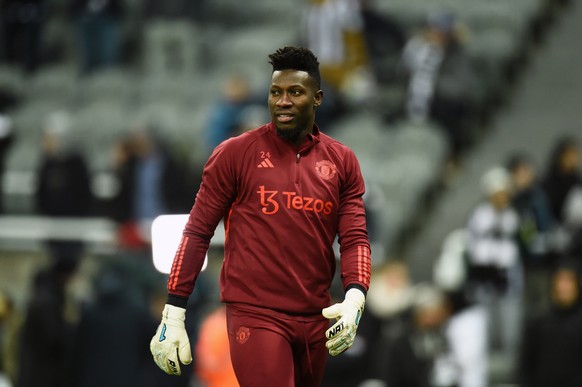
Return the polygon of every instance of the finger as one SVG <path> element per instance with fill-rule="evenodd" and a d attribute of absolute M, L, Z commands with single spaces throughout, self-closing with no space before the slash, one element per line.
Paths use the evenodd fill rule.
<path fill-rule="evenodd" d="M 352 345 L 354 341 L 354 337 L 345 337 L 344 339 L 326 343 L 326 347 L 327 347 L 330 354 L 331 355 L 335 356 L 343 352 L 352 346 Z"/>
<path fill-rule="evenodd" d="M 333 305 L 322 310 L 322 314 L 325 318 L 330 319 L 336 318 L 341 316 L 342 308 L 341 304 L 337 303 Z"/>
<path fill-rule="evenodd" d="M 351 347 L 351 344 L 346 342 L 345 342 L 336 348 L 333 348 L 329 350 L 330 355 L 335 356 L 336 356 L 344 352 L 349 348 Z"/>
<path fill-rule="evenodd" d="M 338 335 L 331 339 L 327 341 L 326 345 L 328 348 L 336 346 L 341 342 L 353 342 L 355 338 L 356 334 L 355 330 L 351 329 L 346 329 L 343 331 Z"/>
<path fill-rule="evenodd" d="M 179 350 L 179 358 L 180 362 L 186 365 L 190 364 L 192 361 L 192 355 L 190 346 L 189 342 L 187 342 L 181 346 Z"/>
<path fill-rule="evenodd" d="M 176 346 L 175 351 L 171 351 L 169 356 L 167 357 L 166 362 L 166 372 L 170 374 L 177 375 L 181 375 L 181 371 L 180 366 L 178 359 L 178 349 Z"/>
<path fill-rule="evenodd" d="M 351 340 L 351 336 L 349 334 L 345 333 L 345 334 L 338 336 L 331 340 L 329 340 L 326 342 L 326 346 L 328 349 L 331 348 L 338 346 L 339 344 L 343 342 L 349 341 Z"/>
<path fill-rule="evenodd" d="M 157 366 L 166 373 L 170 373 L 166 365 L 167 363 L 167 357 L 163 351 L 158 351 L 154 356 L 154 361 Z"/>
<path fill-rule="evenodd" d="M 343 319 L 341 319 L 337 322 L 331 327 L 326 331 L 326 336 L 328 339 L 332 339 L 337 336 L 341 334 L 341 333 L 345 328 L 345 324 Z"/>

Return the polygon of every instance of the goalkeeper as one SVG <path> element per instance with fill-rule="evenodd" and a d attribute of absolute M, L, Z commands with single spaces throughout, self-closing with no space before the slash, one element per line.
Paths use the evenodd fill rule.
<path fill-rule="evenodd" d="M 231 359 L 238 382 L 242 387 L 281 386 L 320 386 L 327 355 L 339 355 L 353 344 L 369 284 L 371 263 L 363 199 L 364 183 L 358 162 L 352 150 L 323 133 L 315 123 L 315 113 L 323 101 L 318 61 L 312 52 L 302 47 L 282 47 L 269 56 L 272 71 L 267 101 L 272 122 L 225 141 L 215 148 L 204 168 L 202 182 L 176 254 L 168 281 L 168 298 L 158 330 L 151 340 L 150 348 L 156 364 L 167 373 L 179 375 L 183 366 L 191 362 L 191 348 L 184 326 L 186 302 L 194 287 L 215 229 L 223 217 L 225 226 L 225 255 L 220 277 L 220 296 L 227 308 L 227 326 Z M 336 235 L 339 242 L 341 278 L 346 293 L 343 302 L 331 305 L 329 289 L 334 276 L 336 261 L 333 246 Z"/>

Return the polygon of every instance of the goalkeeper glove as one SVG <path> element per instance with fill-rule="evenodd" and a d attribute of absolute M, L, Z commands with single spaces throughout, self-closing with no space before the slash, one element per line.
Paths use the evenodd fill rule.
<path fill-rule="evenodd" d="M 158 367 L 168 374 L 173 375 L 181 375 L 180 362 L 188 366 L 192 361 L 192 357 L 189 339 L 185 327 L 185 309 L 171 305 L 166 304 L 163 311 L 161 322 L 155 334 L 150 342 L 150 350 Z"/>
<path fill-rule="evenodd" d="M 330 328 L 326 332 L 327 341 L 326 346 L 330 355 L 337 356 L 352 346 L 354 342 L 359 322 L 364 309 L 365 300 L 365 296 L 363 292 L 355 288 L 351 288 L 346 293 L 344 301 L 323 309 L 322 312 L 323 316 L 328 319 L 336 319 L 337 322 Z"/>

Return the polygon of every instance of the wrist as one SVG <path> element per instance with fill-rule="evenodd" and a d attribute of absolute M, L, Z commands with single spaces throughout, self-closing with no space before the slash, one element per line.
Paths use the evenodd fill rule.
<path fill-rule="evenodd" d="M 185 320 L 185 315 L 186 309 L 169 304 L 166 304 L 162 313 L 163 318 L 169 321 L 174 321 L 183 324 Z"/>
<path fill-rule="evenodd" d="M 345 300 L 354 305 L 359 309 L 363 309 L 365 304 L 365 295 L 362 291 L 357 288 L 351 288 L 346 292 L 345 296 Z"/>
<path fill-rule="evenodd" d="M 188 301 L 188 298 L 186 297 L 181 296 L 173 294 L 168 294 L 166 304 L 172 305 L 186 309 Z"/>

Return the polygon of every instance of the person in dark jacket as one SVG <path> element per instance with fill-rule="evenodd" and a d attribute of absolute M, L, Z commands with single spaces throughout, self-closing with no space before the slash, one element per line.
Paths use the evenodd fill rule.
<path fill-rule="evenodd" d="M 552 252 L 554 247 L 553 238 L 556 227 L 556 222 L 550 207 L 548 197 L 539 180 L 536 166 L 533 161 L 527 154 L 517 153 L 510 157 L 506 165 L 512 181 L 512 204 L 519 216 L 519 223 L 517 239 L 519 243 L 521 258 L 524 266 L 525 284 L 526 308 L 534 310 L 547 304 L 548 271 L 551 267 L 554 256 Z"/>
<path fill-rule="evenodd" d="M 149 365 L 149 356 L 147 345 L 152 329 L 155 329 L 155 324 L 146 307 L 131 297 L 132 293 L 131 273 L 126 273 L 120 268 L 110 264 L 104 266 L 95 278 L 94 286 L 96 297 L 82 311 L 75 342 L 72 372 L 73 376 L 73 385 L 77 387 L 141 387 L 148 384 L 143 380 L 146 361 Z"/>
<path fill-rule="evenodd" d="M 569 262 L 560 264 L 552 275 L 550 292 L 551 300 L 551 308 L 538 317 L 533 318 L 526 323 L 522 345 L 520 371 L 522 387 L 573 387 L 582 385 L 582 374 L 579 369 L 582 362 L 582 313 L 580 293 L 580 271 L 578 266 Z"/>
<path fill-rule="evenodd" d="M 512 203 L 520 217 L 520 225 L 519 236 L 524 260 L 526 265 L 535 264 L 543 264 L 549 249 L 549 235 L 554 229 L 556 223 L 549 202 L 547 195 L 538 179 L 536 167 L 530 157 L 524 154 L 514 154 L 509 159 L 506 166 L 511 176 L 513 192 Z"/>
<path fill-rule="evenodd" d="M 40 270 L 34 277 L 32 292 L 26 310 L 25 318 L 22 328 L 19 342 L 18 373 L 16 387 L 64 387 L 68 386 L 66 367 L 71 341 L 72 326 L 65 318 L 66 293 L 65 289 L 75 270 L 76 266 L 66 261 L 55 261 L 46 268 Z"/>
<path fill-rule="evenodd" d="M 35 200 L 38 214 L 53 218 L 80 218 L 89 216 L 93 200 L 90 185 L 90 176 L 88 167 L 84 158 L 80 153 L 72 149 L 68 149 L 65 145 L 68 128 L 68 117 L 63 113 L 57 112 L 48 117 L 48 123 L 43 136 L 42 148 L 43 154 L 38 171 L 38 182 Z M 47 245 L 51 259 L 73 261 L 80 259 L 84 245 L 82 240 L 48 240 Z"/>
<path fill-rule="evenodd" d="M 564 223 L 565 217 L 564 208 L 568 195 L 573 188 L 577 186 L 582 186 L 582 172 L 580 168 L 581 155 L 580 146 L 577 140 L 571 137 L 566 137 L 557 142 L 550 156 L 547 171 L 543 181 L 543 186 L 548 196 L 552 212 L 559 223 Z"/>
<path fill-rule="evenodd" d="M 444 331 L 445 325 L 450 317 L 451 309 L 445 294 L 435 287 L 428 285 L 424 285 L 417 290 L 413 301 L 411 323 L 408 329 L 395 338 L 390 347 L 387 362 L 385 379 L 387 386 L 410 387 L 450 387 L 456 385 L 455 375 L 449 371 L 457 366 L 450 361 L 450 349 Z"/>

